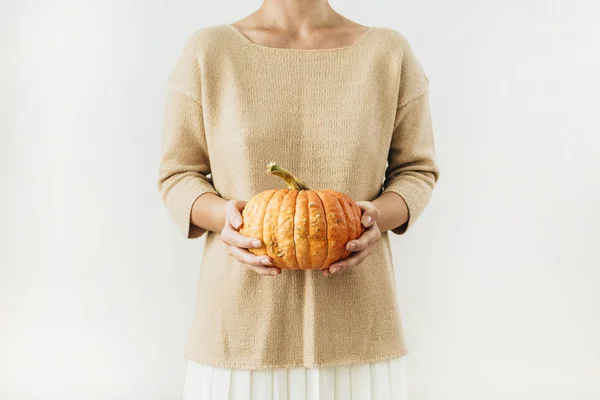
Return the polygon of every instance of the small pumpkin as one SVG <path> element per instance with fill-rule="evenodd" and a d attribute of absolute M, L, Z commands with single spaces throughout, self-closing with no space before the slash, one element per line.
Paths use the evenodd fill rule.
<path fill-rule="evenodd" d="M 346 194 L 329 189 L 317 190 L 310 190 L 304 182 L 294 176 L 289 171 L 271 162 L 266 172 L 284 179 L 289 188 L 267 190 L 257 194 L 248 201 L 242 213 L 243 223 L 240 231 L 243 235 L 259 239 L 264 245 L 260 248 L 248 250 L 256 255 L 267 255 L 272 258 L 274 265 L 283 269 L 325 269 L 335 262 L 350 256 L 345 247 L 348 241 L 358 238 L 364 231 L 361 221 L 361 211 L 357 204 Z"/>

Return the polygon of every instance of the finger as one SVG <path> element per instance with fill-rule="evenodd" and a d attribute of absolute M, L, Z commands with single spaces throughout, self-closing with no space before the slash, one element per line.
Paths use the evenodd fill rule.
<path fill-rule="evenodd" d="M 259 239 L 246 236 L 241 234 L 237 231 L 231 228 L 224 228 L 221 233 L 220 237 L 223 242 L 228 245 L 242 248 L 246 249 L 253 248 L 258 248 L 262 247 L 262 243 Z"/>
<path fill-rule="evenodd" d="M 333 264 L 329 268 L 329 273 L 339 273 L 349 268 L 355 267 L 364 261 L 368 256 L 371 252 L 371 248 L 366 249 L 360 252 L 354 253 L 346 259 L 339 261 Z"/>
<path fill-rule="evenodd" d="M 276 276 L 281 274 L 281 270 L 275 267 L 271 268 L 265 267 L 260 267 L 248 264 L 245 264 L 241 263 L 241 265 L 250 270 L 262 276 Z"/>
<path fill-rule="evenodd" d="M 242 223 L 242 213 L 241 213 L 247 202 L 242 200 L 229 200 L 226 205 L 226 217 L 227 221 L 233 228 L 238 229 L 241 227 Z"/>
<path fill-rule="evenodd" d="M 361 210 L 362 214 L 361 223 L 366 227 L 372 226 L 373 222 L 378 220 L 380 216 L 380 212 L 378 208 L 371 202 L 365 201 L 358 201 L 357 204 Z"/>
<path fill-rule="evenodd" d="M 253 254 L 242 248 L 234 246 L 228 246 L 227 251 L 230 256 L 234 258 L 241 263 L 242 263 L 259 267 L 274 267 L 271 259 L 267 256 L 257 256 Z"/>
<path fill-rule="evenodd" d="M 330 266 L 329 271 L 330 274 L 337 274 L 342 272 L 349 268 L 351 268 L 357 265 L 356 260 L 356 259 L 352 258 L 354 259 L 346 259 L 342 262 L 337 263 L 334 265 Z"/>
<path fill-rule="evenodd" d="M 350 241 L 346 244 L 346 248 L 348 251 L 355 252 L 361 251 L 365 249 L 370 246 L 379 239 L 381 234 L 377 225 L 372 225 L 366 229 L 362 235 L 358 238 Z"/>

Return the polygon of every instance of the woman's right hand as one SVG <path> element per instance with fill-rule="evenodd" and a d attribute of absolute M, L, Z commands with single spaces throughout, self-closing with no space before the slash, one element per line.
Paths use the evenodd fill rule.
<path fill-rule="evenodd" d="M 245 267 L 263 276 L 275 276 L 281 274 L 281 269 L 272 265 L 272 259 L 266 255 L 257 256 L 249 252 L 247 249 L 252 248 L 259 248 L 263 245 L 260 240 L 242 235 L 239 231 L 242 225 L 242 212 L 247 202 L 240 200 L 230 200 L 226 203 L 225 210 L 225 224 L 220 235 L 221 240 L 225 243 L 228 254 Z"/>

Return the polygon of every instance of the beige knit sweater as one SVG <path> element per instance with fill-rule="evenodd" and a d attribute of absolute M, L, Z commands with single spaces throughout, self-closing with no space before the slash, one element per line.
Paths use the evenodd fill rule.
<path fill-rule="evenodd" d="M 353 45 L 332 49 L 283 49 L 254 44 L 230 24 L 201 28 L 189 38 L 169 78 L 158 186 L 169 213 L 187 238 L 197 238 L 206 232 L 190 223 L 190 211 L 195 198 L 211 191 L 226 199 L 248 199 L 258 192 L 284 185 L 280 180 L 265 173 L 265 166 L 272 160 L 292 171 L 312 188 L 329 188 L 349 194 L 356 201 L 376 199 L 384 190 L 402 195 L 409 208 L 409 223 L 392 230 L 400 235 L 413 225 L 426 206 L 438 177 L 428 99 L 428 79 L 405 37 L 394 29 L 373 26 Z M 357 267 L 324 278 L 319 271 L 285 270 L 277 277 L 263 277 L 247 269 L 228 256 L 218 234 L 209 231 L 201 266 L 193 324 L 186 347 L 186 358 L 213 366 L 250 369 L 305 367 L 371 362 L 403 355 L 407 352 L 395 291 L 395 283 L 388 233 L 384 233 L 369 258 Z"/>

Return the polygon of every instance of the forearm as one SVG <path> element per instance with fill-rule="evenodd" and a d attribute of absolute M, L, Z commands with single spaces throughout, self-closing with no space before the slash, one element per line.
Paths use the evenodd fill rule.
<path fill-rule="evenodd" d="M 398 227 L 406 223 L 408 220 L 409 215 L 407 205 L 406 203 L 400 195 L 393 192 L 386 192 L 371 202 L 380 210 L 380 216 L 377 222 L 379 228 L 382 233 Z"/>
<path fill-rule="evenodd" d="M 207 193 L 198 197 L 192 206 L 191 215 L 191 223 L 194 225 L 210 231 L 220 233 L 225 223 L 225 206 L 228 201 L 212 193 Z"/>

